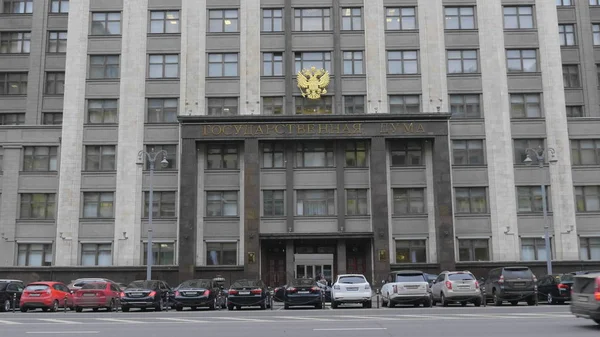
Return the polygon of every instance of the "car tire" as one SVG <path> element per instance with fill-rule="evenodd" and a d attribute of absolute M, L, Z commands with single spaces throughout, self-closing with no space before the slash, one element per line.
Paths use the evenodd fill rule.
<path fill-rule="evenodd" d="M 473 303 L 475 307 L 480 307 L 482 303 L 482 300 L 480 299 L 478 299 L 473 302 Z"/>
<path fill-rule="evenodd" d="M 372 302 L 370 301 L 365 302 L 363 304 L 363 308 L 372 308 Z"/>
<path fill-rule="evenodd" d="M 78 306 L 76 308 L 75 306 L 75 311 L 79 313 L 83 311 L 83 308 Z"/>
<path fill-rule="evenodd" d="M 175 307 L 176 311 L 182 311 L 183 310 L 183 306 L 179 305 L 178 305 Z"/>
<path fill-rule="evenodd" d="M 212 302 L 209 305 L 209 310 L 214 311 L 216 308 L 217 307 L 216 298 L 214 298 Z"/>
<path fill-rule="evenodd" d="M 108 308 L 107 306 L 107 311 L 109 312 L 113 312 L 115 310 L 116 304 L 115 300 L 113 298 L 110 302 Z"/>
<path fill-rule="evenodd" d="M 191 310 L 194 311 L 198 310 L 198 307 L 194 306 L 193 307 L 192 305 Z M 182 309 L 183 311 L 183 306 Z"/>
<path fill-rule="evenodd" d="M 338 303 L 336 301 L 332 301 L 331 304 L 331 308 L 334 309 L 338 308 Z"/>
<path fill-rule="evenodd" d="M 441 292 L 440 298 L 440 302 L 443 307 L 448 307 L 449 303 L 446 298 L 444 294 L 442 293 Z"/>
<path fill-rule="evenodd" d="M 547 302 L 549 305 L 553 305 L 557 303 L 555 299 L 553 298 L 552 294 L 549 293 L 547 296 Z"/>
<path fill-rule="evenodd" d="M 395 306 L 395 305 L 391 299 L 390 299 L 388 303 L 387 302 L 388 308 L 394 308 Z"/>
<path fill-rule="evenodd" d="M 155 311 L 159 312 L 162 311 L 162 310 L 164 306 L 164 303 L 161 297 L 158 304 L 159 305 L 154 307 Z"/>
<path fill-rule="evenodd" d="M 502 306 L 502 301 L 498 296 L 495 289 L 494 291 L 493 289 L 492 298 L 493 296 L 493 301 L 496 307 L 497 306 Z"/>
<path fill-rule="evenodd" d="M 594 322 L 600 325 L 600 319 L 593 319 Z"/>
<path fill-rule="evenodd" d="M 20 306 L 20 311 L 24 313 L 28 311 L 28 308 L 24 306 L 22 306 L 21 308 Z"/>
<path fill-rule="evenodd" d="M 518 301 L 510 301 L 510 304 L 513 306 L 517 306 L 518 305 Z"/>
<path fill-rule="evenodd" d="M 231 311 L 235 310 L 234 309 L 234 306 L 232 304 L 228 304 L 230 305 L 227 305 L 227 309 Z"/>
<path fill-rule="evenodd" d="M 53 312 L 57 312 L 59 307 L 59 301 L 57 300 L 55 300 L 50 308 L 50 311 Z"/>
<path fill-rule="evenodd" d="M 323 307 L 322 303 L 319 303 L 315 305 L 315 308 L 318 309 L 322 309 Z"/>
<path fill-rule="evenodd" d="M 528 298 L 527 303 L 529 306 L 534 306 L 535 304 L 535 299 L 529 299 Z"/>
<path fill-rule="evenodd" d="M 426 307 L 432 307 L 432 300 L 433 299 L 429 298 L 427 299 L 423 302 L 423 306 Z"/>
<path fill-rule="evenodd" d="M 130 308 L 125 306 L 122 306 L 121 308 L 122 312 L 129 312 L 130 310 Z"/>
<path fill-rule="evenodd" d="M 6 299 L 3 304 L 1 308 L 0 306 L 0 311 L 5 312 L 7 312 L 11 310 L 11 304 L 9 300 L 7 299 Z"/>
<path fill-rule="evenodd" d="M 94 307 L 93 309 L 92 307 L 93 312 L 98 312 L 99 308 L 98 307 Z"/>
<path fill-rule="evenodd" d="M 290 305 L 287 303 L 284 304 L 284 309 L 286 310 L 290 309 Z"/>

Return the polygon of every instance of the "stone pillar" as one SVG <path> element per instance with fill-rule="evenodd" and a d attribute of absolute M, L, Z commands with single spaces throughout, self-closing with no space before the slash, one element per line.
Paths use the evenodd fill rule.
<path fill-rule="evenodd" d="M 288 284 L 295 278 L 294 253 L 294 241 L 292 240 L 287 240 L 286 243 L 286 283 Z"/>
<path fill-rule="evenodd" d="M 293 93 L 296 86 L 295 58 L 293 50 L 292 36 L 294 20 L 292 4 L 292 0 L 284 0 L 284 15 L 283 22 L 284 26 L 285 42 L 284 65 L 285 71 L 284 70 L 285 82 L 285 99 L 284 108 L 285 114 L 291 115 L 295 114 Z"/>
<path fill-rule="evenodd" d="M 19 196 L 18 191 L 18 181 L 21 159 L 21 146 L 15 146 L 5 145 L 3 148 L 2 189 L 0 209 L 0 233 L 2 233 L 0 240 L 0 266 L 13 266 L 16 260 L 14 255 L 17 251 L 15 245 L 16 229 L 16 220 L 18 217 Z"/>
<path fill-rule="evenodd" d="M 364 0 L 363 8 L 364 12 L 365 48 L 365 66 L 367 85 L 367 96 L 366 113 L 385 113 L 389 112 L 388 106 L 387 73 L 387 58 L 385 44 L 385 8 L 383 0 Z"/>
<path fill-rule="evenodd" d="M 260 166 L 259 143 L 257 138 L 245 139 L 244 146 L 244 186 L 243 190 L 244 196 L 244 211 L 245 215 L 244 222 L 244 232 L 240 234 L 240 240 L 244 240 L 245 254 L 244 261 L 246 277 L 255 278 L 259 277 L 260 245 L 259 233 L 260 231 Z M 249 263 L 249 253 L 254 253 L 255 259 L 254 263 Z"/>
<path fill-rule="evenodd" d="M 580 55 L 580 73 L 583 89 L 584 101 L 587 108 L 585 111 L 587 117 L 600 117 L 600 110 L 593 107 L 599 107 L 600 101 L 597 92 L 598 83 L 597 82 L 597 69 L 595 55 L 595 47 L 593 44 L 593 34 L 592 29 L 593 25 L 596 21 L 592 22 L 592 18 L 591 9 L 587 0 L 580 0 L 579 3 L 575 3 L 575 7 L 577 22 L 575 26 L 576 30 L 576 36 L 579 42 L 578 47 Z"/>
<path fill-rule="evenodd" d="M 261 59 L 260 45 L 261 17 L 260 0 L 242 0 L 240 3 L 240 19 L 241 17 L 240 35 L 240 114 L 261 114 L 260 103 Z"/>
<path fill-rule="evenodd" d="M 285 212 L 286 216 L 286 229 L 289 233 L 294 231 L 295 215 L 296 208 L 294 198 L 295 200 L 294 179 L 294 172 L 295 144 L 292 140 L 288 142 L 284 142 L 285 152 L 286 182 L 286 189 L 285 196 L 286 208 Z"/>
<path fill-rule="evenodd" d="M 346 229 L 345 223 L 346 215 L 346 206 L 347 208 L 346 200 L 345 177 L 345 141 L 340 140 L 335 143 L 335 160 L 337 164 L 336 167 L 336 179 L 337 201 L 337 209 L 338 231 L 343 233 Z"/>
<path fill-rule="evenodd" d="M 196 143 L 196 162 L 195 173 L 197 181 L 196 186 L 187 186 L 187 178 L 183 177 L 180 170 L 180 179 L 179 186 L 180 190 L 184 187 L 182 182 L 186 182 L 186 188 L 195 188 L 196 190 L 194 207 L 196 216 L 194 229 L 195 231 L 195 266 L 205 266 L 207 261 L 204 237 L 204 230 L 205 226 L 204 222 L 205 210 L 205 167 L 206 163 L 205 161 L 207 148 L 206 143 L 199 142 L 201 143 Z M 183 250 L 185 254 L 189 254 L 191 252 Z M 186 151 L 191 151 L 189 147 Z M 185 234 L 189 236 L 192 234 Z M 179 218 L 181 221 L 181 216 Z"/>
<path fill-rule="evenodd" d="M 181 23 L 180 86 L 180 115 L 204 115 L 206 110 L 205 99 L 206 57 L 205 49 L 206 45 L 207 14 L 206 5 L 206 0 L 182 0 L 181 7 Z"/>
<path fill-rule="evenodd" d="M 337 259 L 336 263 L 337 267 L 337 275 L 343 274 L 347 273 L 347 251 L 346 240 L 342 239 L 339 239 L 337 243 Z M 332 276 L 335 277 L 336 273 Z M 370 275 L 364 275 L 368 277 Z"/>
<path fill-rule="evenodd" d="M 391 252 L 389 240 L 389 228 L 390 224 L 388 220 L 388 201 L 389 189 L 387 177 L 387 163 L 386 140 L 382 137 L 375 137 L 371 139 L 370 166 L 371 196 L 371 219 L 373 227 L 374 236 L 373 245 L 373 257 L 374 281 L 378 283 L 384 280 L 390 269 L 390 258 Z"/>
<path fill-rule="evenodd" d="M 427 260 L 430 263 L 437 263 L 438 260 L 436 217 L 436 210 L 435 193 L 436 191 L 433 174 L 434 169 L 433 156 L 433 147 L 431 141 L 428 140 L 424 142 L 425 163 L 426 173 L 426 207 L 428 218 L 428 229 L 427 252 L 428 253 Z"/>
<path fill-rule="evenodd" d="M 332 64 L 334 92 L 330 92 L 330 94 L 334 94 L 332 105 L 335 114 L 343 114 L 343 90 L 342 86 L 343 62 L 343 56 L 341 48 L 341 15 L 340 0 L 332 0 L 332 11 L 331 15 L 332 23 L 331 21 L 334 36 L 333 43 L 333 52 L 332 59 L 337 61 Z"/>
<path fill-rule="evenodd" d="M 33 1 L 33 15 L 31 34 L 29 61 L 27 95 L 25 120 L 25 124 L 30 125 L 41 124 L 41 117 L 42 99 L 45 88 L 45 60 L 47 35 L 45 29 L 47 21 L 47 15 L 49 7 L 49 0 Z M 48 69 L 51 70 L 58 70 L 56 69 Z"/>
<path fill-rule="evenodd" d="M 179 240 L 178 249 L 179 281 L 193 279 L 195 270 L 197 251 L 196 253 L 197 241 L 197 236 L 196 219 L 198 203 L 198 161 L 196 143 L 195 139 L 182 139 L 180 145 L 181 149 L 180 162 L 179 211 Z"/>
<path fill-rule="evenodd" d="M 449 145 L 448 136 L 436 136 L 433 145 L 433 176 L 436 211 L 435 226 L 436 224 L 437 239 L 438 261 L 441 270 L 455 270 L 455 256 L 452 200 L 453 196 L 451 178 L 451 170 L 449 156 Z"/>

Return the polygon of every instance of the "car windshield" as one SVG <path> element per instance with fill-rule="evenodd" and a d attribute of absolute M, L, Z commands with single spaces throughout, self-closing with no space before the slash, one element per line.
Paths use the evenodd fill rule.
<path fill-rule="evenodd" d="M 570 283 L 574 282 L 574 277 L 573 275 L 565 274 L 559 277 L 560 282 L 568 282 Z"/>
<path fill-rule="evenodd" d="M 106 287 L 106 283 L 86 283 L 80 288 L 83 289 L 105 289 Z"/>
<path fill-rule="evenodd" d="M 424 278 L 423 274 L 400 274 L 396 276 L 396 282 L 426 282 L 425 278 Z"/>
<path fill-rule="evenodd" d="M 365 277 L 357 276 L 343 276 L 339 278 L 338 282 L 344 284 L 359 284 L 366 283 L 366 280 L 363 278 Z"/>
<path fill-rule="evenodd" d="M 296 286 L 312 286 L 316 284 L 316 282 L 311 279 L 294 279 L 291 283 L 291 285 Z"/>
<path fill-rule="evenodd" d="M 191 281 L 186 281 L 182 283 L 179 287 L 180 288 L 211 288 L 211 281 L 207 280 L 189 280 Z"/>
<path fill-rule="evenodd" d="M 531 278 L 534 276 L 529 268 L 505 268 L 504 273 L 504 277 L 512 279 L 517 278 Z"/>
<path fill-rule="evenodd" d="M 49 288 L 49 287 L 50 286 L 41 284 L 37 284 L 35 285 L 31 285 L 27 286 L 25 290 L 30 291 L 43 291 Z"/>
<path fill-rule="evenodd" d="M 128 285 L 128 288 L 136 288 L 153 289 L 157 287 L 157 282 L 155 281 L 134 281 Z"/>
<path fill-rule="evenodd" d="M 254 280 L 239 280 L 235 282 L 234 282 L 231 287 L 234 288 L 254 287 L 261 287 L 261 285 L 260 281 Z"/>
<path fill-rule="evenodd" d="M 456 274 L 450 274 L 448 275 L 448 279 L 452 281 L 471 280 L 472 280 L 476 279 L 473 276 L 473 275 L 465 273 L 458 273 Z"/>

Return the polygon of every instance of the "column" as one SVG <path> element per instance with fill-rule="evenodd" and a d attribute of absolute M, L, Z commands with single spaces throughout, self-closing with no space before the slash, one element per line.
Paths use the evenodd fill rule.
<path fill-rule="evenodd" d="M 289 284 L 295 277 L 294 253 L 294 241 L 292 240 L 287 240 L 286 243 L 286 283 Z"/>
<path fill-rule="evenodd" d="M 17 230 L 15 221 L 18 216 L 18 199 L 19 201 L 18 188 L 19 174 L 21 159 L 22 146 L 15 146 L 5 145 L 3 148 L 2 187 L 0 210 L 0 233 L 2 233 L 2 237 L 0 237 L 0 266 L 13 266 L 16 259 L 14 255 L 17 251 L 15 245 L 15 239 Z"/>
<path fill-rule="evenodd" d="M 206 33 L 207 21 L 206 0 L 182 0 L 181 17 L 181 49 L 180 60 L 181 64 L 180 77 L 180 115 L 203 115 L 206 108 L 205 101 L 206 55 L 205 51 L 206 43 Z"/>
<path fill-rule="evenodd" d="M 284 143 L 285 149 L 286 182 L 286 189 L 285 196 L 286 208 L 285 212 L 286 216 L 286 226 L 288 232 L 294 232 L 295 214 L 296 209 L 294 199 L 295 199 L 294 180 L 294 174 L 295 144 L 292 140 Z"/>
<path fill-rule="evenodd" d="M 389 112 L 388 106 L 387 85 L 387 60 L 385 44 L 385 9 L 383 0 L 364 0 L 363 10 L 364 14 L 365 44 L 365 66 L 367 85 L 367 113 L 385 113 Z"/>
<path fill-rule="evenodd" d="M 256 137 L 251 139 L 246 139 L 244 143 L 244 183 L 243 187 L 244 199 L 244 232 L 240 234 L 240 240 L 244 240 L 245 254 L 244 263 L 246 277 L 255 278 L 259 277 L 260 243 L 259 235 L 260 229 L 260 166 L 259 143 Z M 248 254 L 251 252 L 255 254 L 255 262 L 249 263 Z"/>
<path fill-rule="evenodd" d="M 41 118 L 42 97 L 44 92 L 46 39 L 47 34 L 44 28 L 47 24 L 47 15 L 49 7 L 49 0 L 33 1 L 33 16 L 31 34 L 29 61 L 27 95 L 25 124 L 30 125 L 40 124 Z"/>
<path fill-rule="evenodd" d="M 425 141 L 424 145 L 425 155 L 426 179 L 426 206 L 428 218 L 427 262 L 432 263 L 438 263 L 438 255 L 436 223 L 436 211 L 435 192 L 435 188 L 433 172 L 434 168 L 433 157 L 433 147 L 431 141 Z"/>
<path fill-rule="evenodd" d="M 347 260 L 346 256 L 347 252 L 346 240 L 342 239 L 338 239 L 337 246 L 337 259 L 336 263 L 337 269 L 337 275 L 343 274 L 347 273 Z M 364 275 L 367 277 L 370 275 Z"/>
<path fill-rule="evenodd" d="M 346 206 L 347 208 L 346 200 L 345 177 L 345 141 L 340 140 L 335 143 L 335 150 L 336 174 L 337 208 L 338 232 L 345 232 Z"/>
<path fill-rule="evenodd" d="M 477 0 L 477 12 L 480 46 L 480 59 L 483 85 L 482 106 L 485 119 L 487 166 L 489 183 L 488 188 L 492 238 L 491 247 L 493 261 L 512 261 L 519 260 L 520 253 L 519 244 L 513 154 L 511 131 L 511 123 L 503 25 L 503 13 L 502 4 L 497 1 Z M 512 235 L 505 235 L 506 226 L 510 226 Z"/>
<path fill-rule="evenodd" d="M 579 260 L 578 238 L 576 230 L 563 235 L 571 226 L 576 227 L 575 207 L 571 163 L 570 144 L 565 105 L 565 98 L 562 74 L 562 68 L 561 51 L 559 43 L 557 10 L 554 2 L 536 0 L 536 9 L 538 20 L 539 55 L 538 60 L 543 78 L 544 111 L 546 118 L 547 147 L 555 149 L 558 161 L 550 164 L 551 197 L 552 203 L 554 239 L 553 244 L 555 252 L 554 259 L 563 260 Z"/>
<path fill-rule="evenodd" d="M 138 165 L 138 152 L 143 149 L 145 110 L 146 58 L 148 4 L 147 0 L 130 0 L 124 2 L 123 13 L 123 30 L 122 41 L 120 86 L 117 170 L 115 200 L 115 229 L 114 246 L 115 265 L 122 266 L 140 265 L 141 259 L 141 240 L 146 234 L 141 232 L 142 198 L 142 174 L 144 165 Z M 129 240 L 118 240 L 123 237 L 123 232 L 127 233 Z"/>
<path fill-rule="evenodd" d="M 370 166 L 371 196 L 371 218 L 373 229 L 374 238 L 373 242 L 373 258 L 374 282 L 378 283 L 385 279 L 390 269 L 390 255 L 391 255 L 389 239 L 390 235 L 389 230 L 390 223 L 388 217 L 388 201 L 389 189 L 387 177 L 387 163 L 386 140 L 382 137 L 375 137 L 371 139 Z"/>
<path fill-rule="evenodd" d="M 334 92 L 330 93 L 334 95 L 334 100 L 332 103 L 334 114 L 343 114 L 343 95 L 342 80 L 343 66 L 342 68 L 343 60 L 343 56 L 341 48 L 341 17 L 340 0 L 332 0 L 332 11 L 331 15 L 334 38 L 333 41 L 334 47 L 332 59 L 337 60 L 333 64 L 333 78 Z"/>
<path fill-rule="evenodd" d="M 435 223 L 437 238 L 438 261 L 441 270 L 455 270 L 455 256 L 453 219 L 451 171 L 449 155 L 449 140 L 448 136 L 436 136 L 433 145 L 433 178 L 436 210 Z"/>
<path fill-rule="evenodd" d="M 240 16 L 241 20 L 240 33 L 240 105 L 240 114 L 261 114 L 260 103 L 261 57 L 260 46 L 261 17 L 260 0 L 242 0 L 240 3 Z"/>
<path fill-rule="evenodd" d="M 600 104 L 597 92 L 598 83 L 597 82 L 597 69 L 595 57 L 595 47 L 593 43 L 592 25 L 589 1 L 585 0 L 575 1 L 575 6 L 577 22 L 576 29 L 576 37 L 579 45 L 580 59 L 580 73 L 583 90 L 584 100 L 586 108 L 585 111 L 588 117 L 600 117 L 600 112 L 596 108 Z"/>
<path fill-rule="evenodd" d="M 198 193 L 203 193 L 198 190 L 199 180 L 203 178 L 198 174 L 198 158 L 196 144 L 196 140 L 184 138 L 180 144 L 181 149 L 180 156 L 180 164 L 179 209 L 179 215 L 178 213 L 179 225 L 178 259 L 179 271 L 179 281 L 193 279 L 196 263 L 197 232 L 196 223 L 197 221 Z"/>
<path fill-rule="evenodd" d="M 69 15 L 68 20 L 69 37 L 67 43 L 66 63 L 65 86 L 60 156 L 60 165 L 57 207 L 55 261 L 55 266 L 71 266 L 77 264 L 78 237 L 81 195 L 80 194 L 83 145 L 83 129 L 85 105 L 86 81 L 88 58 L 87 53 L 89 24 L 89 8 L 90 0 L 82 0 L 71 3 L 70 11 L 77 15 Z M 60 232 L 66 239 L 60 239 Z"/>
<path fill-rule="evenodd" d="M 204 230 L 205 226 L 204 222 L 205 210 L 205 161 L 207 148 L 206 143 L 196 143 L 196 167 L 194 167 L 196 179 L 196 186 L 188 186 L 188 183 L 182 185 L 182 182 L 188 182 L 188 179 L 184 177 L 181 170 L 179 187 L 180 191 L 184 188 L 196 188 L 195 201 L 193 205 L 195 209 L 195 225 L 192 229 L 196 231 L 193 237 L 192 233 L 189 229 L 184 233 L 181 232 L 182 228 L 181 215 L 179 216 L 180 222 L 180 233 L 179 237 L 181 241 L 182 235 L 195 238 L 195 266 L 205 266 L 207 260 L 204 239 Z M 191 148 L 192 144 L 188 144 L 186 148 L 181 150 L 181 155 L 187 155 L 192 156 L 190 151 L 194 150 Z M 191 254 L 191 250 L 180 245 L 180 255 L 183 254 L 187 255 Z M 192 167 L 187 167 L 190 171 L 189 174 L 192 174 Z M 181 212 L 185 211 L 181 208 Z M 193 161 L 193 158 L 188 159 Z M 185 199 L 179 199 L 183 201 Z M 189 262 L 193 263 L 194 261 Z"/>
<path fill-rule="evenodd" d="M 294 114 L 294 101 L 293 92 L 296 85 L 295 58 L 293 50 L 292 35 L 294 19 L 293 15 L 292 0 L 284 0 L 284 17 L 283 19 L 285 38 L 284 68 L 285 68 L 284 74 L 285 78 L 285 114 Z"/>

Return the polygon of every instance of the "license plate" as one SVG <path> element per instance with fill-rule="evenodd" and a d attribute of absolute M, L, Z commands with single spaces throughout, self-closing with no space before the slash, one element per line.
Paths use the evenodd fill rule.
<path fill-rule="evenodd" d="M 96 294 L 87 293 L 82 296 L 89 297 L 96 296 L 94 295 Z"/>
<path fill-rule="evenodd" d="M 583 296 L 579 296 L 581 297 L 578 297 L 578 301 L 581 302 L 587 302 L 589 301 L 588 297 Z"/>
<path fill-rule="evenodd" d="M 525 284 L 524 282 L 523 282 L 516 282 L 512 284 L 515 286 L 521 287 L 526 285 Z"/>
<path fill-rule="evenodd" d="M 251 293 L 247 291 L 240 291 L 239 294 L 242 295 L 248 295 Z"/>
<path fill-rule="evenodd" d="M 41 295 L 39 294 L 30 294 L 31 297 L 38 297 Z"/>
<path fill-rule="evenodd" d="M 190 296 L 196 296 L 199 294 L 196 292 L 186 292 L 185 295 Z"/>
<path fill-rule="evenodd" d="M 133 297 L 142 297 L 143 295 L 143 293 L 131 293 L 130 295 Z"/>
<path fill-rule="evenodd" d="M 350 291 L 357 291 L 358 289 L 358 287 L 348 287 L 347 290 Z"/>
<path fill-rule="evenodd" d="M 298 291 L 299 294 L 307 294 L 310 292 L 308 291 Z"/>

